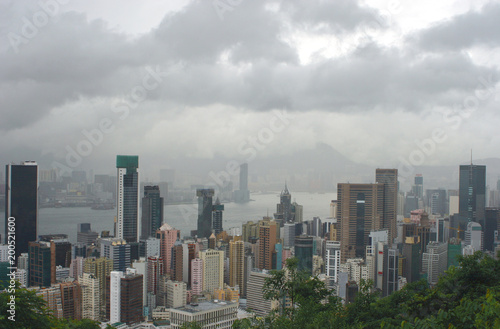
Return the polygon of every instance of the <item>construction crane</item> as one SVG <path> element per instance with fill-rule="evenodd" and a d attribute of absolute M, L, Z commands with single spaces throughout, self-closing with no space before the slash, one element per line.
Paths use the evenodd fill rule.
<path fill-rule="evenodd" d="M 464 232 L 465 231 L 459 228 L 451 227 L 448 228 L 451 229 L 452 229 L 457 231 L 457 238 L 460 243 L 460 232 Z"/>

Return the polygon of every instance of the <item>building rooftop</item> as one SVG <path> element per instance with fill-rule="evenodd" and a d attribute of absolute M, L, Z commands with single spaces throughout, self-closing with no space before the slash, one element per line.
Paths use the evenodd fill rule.
<path fill-rule="evenodd" d="M 222 301 L 218 302 L 217 300 L 212 300 L 214 301 L 199 302 L 201 303 L 187 305 L 183 307 L 177 308 L 175 310 L 183 311 L 185 312 L 194 313 L 213 310 L 223 307 L 227 306 L 231 306 L 233 305 L 237 307 L 238 303 L 226 301 Z"/>
<path fill-rule="evenodd" d="M 164 223 L 160 228 L 161 231 L 174 230 L 174 228 L 170 225 L 168 223 Z"/>

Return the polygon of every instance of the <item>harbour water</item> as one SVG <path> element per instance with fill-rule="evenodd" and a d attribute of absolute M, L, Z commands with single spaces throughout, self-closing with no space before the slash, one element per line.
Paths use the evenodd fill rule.
<path fill-rule="evenodd" d="M 116 209 L 106 210 L 93 210 L 89 208 L 41 208 L 39 212 L 39 222 L 38 235 L 59 233 L 68 234 L 70 242 L 76 242 L 77 224 L 85 222 L 91 223 L 92 231 L 100 232 L 107 229 L 113 235 L 114 220 L 116 213 Z M 233 226 L 241 229 L 241 225 L 250 220 L 256 221 L 267 215 L 272 216 L 276 209 L 276 205 L 279 201 L 279 192 L 264 194 L 251 194 L 252 201 L 246 204 L 226 203 L 223 217 L 224 219 L 223 226 L 226 231 Z M 336 199 L 336 193 L 322 193 L 292 192 L 292 200 L 303 206 L 303 212 L 304 220 L 309 220 L 315 217 L 325 218 L 329 216 L 330 201 Z M 182 232 L 181 236 L 189 235 L 191 230 L 195 230 L 197 225 L 198 204 L 165 205 L 164 212 L 164 221 Z M 4 222 L 4 215 L 0 223 L 3 232 Z"/>

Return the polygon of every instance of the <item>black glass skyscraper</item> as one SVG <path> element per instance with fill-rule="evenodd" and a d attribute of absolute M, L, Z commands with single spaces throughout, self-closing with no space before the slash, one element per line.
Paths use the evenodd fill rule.
<path fill-rule="evenodd" d="M 460 222 L 461 229 L 465 229 L 466 223 L 471 221 L 480 223 L 484 229 L 484 222 L 486 199 L 485 200 L 486 192 L 486 166 L 482 165 L 460 165 L 459 188 L 459 212 L 461 223 Z"/>
<path fill-rule="evenodd" d="M 220 202 L 219 198 L 217 198 L 215 203 L 213 206 L 213 219 L 212 226 L 213 232 L 216 235 L 222 232 L 223 230 L 223 217 L 224 205 L 220 203 Z"/>
<path fill-rule="evenodd" d="M 139 199 L 139 181 L 138 160 L 138 156 L 130 156 L 118 155 L 116 161 L 118 179 L 117 186 L 117 219 L 115 231 L 115 237 L 124 239 L 128 242 L 137 242 L 138 236 L 138 221 Z"/>
<path fill-rule="evenodd" d="M 382 220 L 381 224 L 381 228 L 389 230 L 389 245 L 393 245 L 392 244 L 397 235 L 396 227 L 397 219 L 398 174 L 398 169 L 376 169 L 376 182 L 384 184 L 384 197 L 383 201 L 384 207 L 384 211 Z"/>
<path fill-rule="evenodd" d="M 313 266 L 313 237 L 304 235 L 295 237 L 295 256 L 298 260 L 298 270 L 302 271 L 305 270 L 310 274 L 312 274 Z"/>
<path fill-rule="evenodd" d="M 29 249 L 28 242 L 37 240 L 38 210 L 38 167 L 36 162 L 32 161 L 26 161 L 19 165 L 11 164 L 6 166 L 6 189 L 5 193 L 6 197 L 5 218 L 5 242 L 9 244 L 9 232 L 15 232 L 15 250 L 16 260 L 21 253 L 27 253 Z M 8 220 L 11 216 L 15 220 Z"/>
<path fill-rule="evenodd" d="M 203 237 L 207 238 L 211 235 L 212 223 L 213 197 L 214 193 L 214 189 L 197 189 L 198 205 L 197 233 L 197 237 L 203 238 Z"/>
<path fill-rule="evenodd" d="M 162 224 L 163 220 L 163 214 L 164 208 L 163 201 L 164 201 L 163 197 L 160 197 L 160 191 L 159 186 L 144 186 L 144 196 L 142 199 L 142 208 L 141 231 L 141 240 L 145 240 L 151 237 L 156 237 L 156 232 Z"/>

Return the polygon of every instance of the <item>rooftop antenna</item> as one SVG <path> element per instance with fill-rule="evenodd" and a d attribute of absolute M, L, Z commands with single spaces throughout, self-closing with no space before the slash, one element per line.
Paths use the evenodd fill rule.
<path fill-rule="evenodd" d="M 473 165 L 472 158 L 472 147 L 471 150 L 471 165 Z"/>

